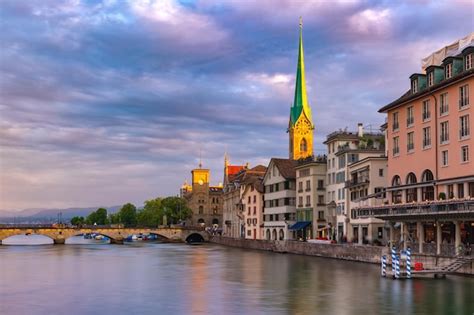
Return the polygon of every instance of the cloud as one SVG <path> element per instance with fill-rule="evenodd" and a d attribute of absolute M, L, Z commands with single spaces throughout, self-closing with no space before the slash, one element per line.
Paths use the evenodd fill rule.
<path fill-rule="evenodd" d="M 222 180 L 223 154 L 227 150 L 233 163 L 266 163 L 272 156 L 286 157 L 288 112 L 293 99 L 298 47 L 298 17 L 303 16 L 306 71 L 309 98 L 315 122 L 316 153 L 323 153 L 325 135 L 341 127 L 355 128 L 357 122 L 364 122 L 375 130 L 384 118 L 376 110 L 404 93 L 408 86 L 408 75 L 419 70 L 421 58 L 471 31 L 472 13 L 463 6 L 437 2 L 305 1 L 257 1 L 201 1 L 184 3 L 173 1 L 7 1 L 0 2 L 2 17 L 0 75 L 0 208 L 55 207 L 113 205 L 130 201 L 140 204 L 143 200 L 160 195 L 176 194 L 180 185 L 198 163 L 199 152 L 203 153 L 204 164 L 211 169 L 214 184 Z M 457 21 L 456 28 L 452 28 L 452 19 Z"/>

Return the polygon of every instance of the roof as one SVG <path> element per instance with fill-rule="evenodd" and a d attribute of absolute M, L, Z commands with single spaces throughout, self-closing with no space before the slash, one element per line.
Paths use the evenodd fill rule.
<path fill-rule="evenodd" d="M 228 175 L 232 175 L 236 174 L 240 171 L 245 168 L 245 165 L 228 165 L 227 167 L 227 171 Z"/>
<path fill-rule="evenodd" d="M 270 166 L 273 162 L 278 169 L 281 175 L 286 179 L 296 179 L 296 172 L 295 167 L 297 166 L 297 162 L 296 160 L 288 159 L 276 158 L 272 158 L 269 164 Z M 267 167 L 267 173 L 269 169 Z"/>
<path fill-rule="evenodd" d="M 311 109 L 308 102 L 307 98 L 305 78 L 304 53 L 303 49 L 302 28 L 302 22 L 300 18 L 299 50 L 295 89 L 294 103 L 290 110 L 290 125 L 293 126 L 295 125 L 302 113 L 304 113 L 306 117 L 312 124 Z"/>

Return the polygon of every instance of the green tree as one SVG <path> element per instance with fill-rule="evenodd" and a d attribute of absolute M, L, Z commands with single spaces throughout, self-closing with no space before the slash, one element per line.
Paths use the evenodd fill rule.
<path fill-rule="evenodd" d="M 72 225 L 79 226 L 85 223 L 85 221 L 84 217 L 80 216 L 76 216 L 70 219 L 72 220 L 70 221 Z"/>
<path fill-rule="evenodd" d="M 113 213 L 109 214 L 109 222 L 112 224 L 117 224 L 121 223 L 120 214 L 118 213 Z"/>
<path fill-rule="evenodd" d="M 122 224 L 126 226 L 136 226 L 137 220 L 137 212 L 136 208 L 133 204 L 129 203 L 125 204 L 119 211 L 119 216 Z"/>
<path fill-rule="evenodd" d="M 139 226 L 156 227 L 162 223 L 162 213 L 161 198 L 157 198 L 145 201 L 144 206 L 142 210 L 138 212 L 137 217 L 137 222 Z"/>
<path fill-rule="evenodd" d="M 167 197 L 162 200 L 162 207 L 163 215 L 166 215 L 168 224 L 176 224 L 180 222 L 190 218 L 192 214 L 192 210 L 188 207 L 185 199 L 180 197 Z"/>
<path fill-rule="evenodd" d="M 91 224 L 104 225 L 108 223 L 107 216 L 107 210 L 104 208 L 100 208 L 95 211 L 91 213 L 87 216 L 86 221 L 87 224 Z"/>

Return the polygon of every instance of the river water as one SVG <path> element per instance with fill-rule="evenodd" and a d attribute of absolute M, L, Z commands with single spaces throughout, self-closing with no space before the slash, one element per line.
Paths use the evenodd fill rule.
<path fill-rule="evenodd" d="M 391 280 L 379 277 L 379 267 L 375 265 L 312 257 L 237 249 L 210 244 L 198 246 L 139 242 L 123 245 L 111 245 L 90 242 L 89 244 L 21 246 L 0 246 L 0 315 L 17 314 L 180 314 L 474 314 L 474 278 L 450 276 L 446 279 Z M 78 238 L 77 243 L 85 243 Z"/>

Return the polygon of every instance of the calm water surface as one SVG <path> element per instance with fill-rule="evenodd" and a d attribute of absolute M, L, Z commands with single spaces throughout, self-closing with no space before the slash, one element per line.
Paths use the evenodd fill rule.
<path fill-rule="evenodd" d="M 242 314 L 474 314 L 474 278 L 452 277 L 443 280 L 425 279 L 406 281 L 396 281 L 380 278 L 378 266 L 311 257 L 243 250 L 208 244 L 200 246 L 151 243 L 142 242 L 125 245 L 91 244 L 25 246 L 0 246 L 0 314 Z"/>

